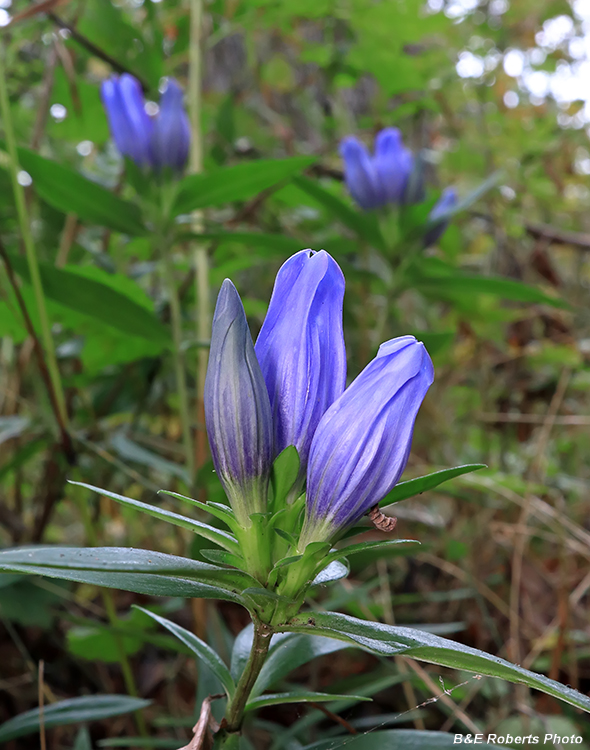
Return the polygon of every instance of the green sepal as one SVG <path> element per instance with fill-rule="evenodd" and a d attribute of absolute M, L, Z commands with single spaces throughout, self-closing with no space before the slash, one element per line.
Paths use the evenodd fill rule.
<path fill-rule="evenodd" d="M 122 504 L 144 512 L 159 519 L 187 529 L 215 543 L 232 553 L 239 554 L 239 548 L 236 538 L 228 533 L 208 525 L 173 512 L 164 510 L 147 504 L 85 483 L 70 481 L 70 484 L 77 485 L 107 496 Z"/>
<path fill-rule="evenodd" d="M 159 490 L 157 494 L 167 495 L 187 502 L 197 507 L 215 517 L 225 523 L 235 534 L 236 528 L 239 524 L 233 512 L 229 506 L 224 506 L 217 503 L 205 503 L 184 495 L 166 490 Z"/>
<path fill-rule="evenodd" d="M 297 542 L 296 538 L 290 533 L 280 528 L 275 528 L 272 530 L 291 545 L 295 547 Z"/>
<path fill-rule="evenodd" d="M 287 498 L 296 481 L 299 474 L 300 466 L 300 459 L 296 447 L 292 445 L 286 447 L 276 458 L 273 465 L 271 479 L 271 484 L 273 492 L 273 496 L 272 505 L 273 509 L 279 509 L 286 504 Z"/>

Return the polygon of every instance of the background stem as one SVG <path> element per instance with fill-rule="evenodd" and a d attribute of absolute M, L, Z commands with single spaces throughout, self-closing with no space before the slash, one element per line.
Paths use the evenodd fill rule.
<path fill-rule="evenodd" d="M 4 125 L 7 152 L 9 157 L 9 169 L 22 239 L 24 244 L 29 271 L 40 322 L 42 343 L 45 350 L 45 358 L 62 425 L 67 428 L 68 419 L 64 393 L 61 381 L 41 279 L 38 262 L 33 241 L 23 188 L 17 179 L 20 169 L 8 94 L 6 82 L 4 63 L 0 60 L 0 111 Z"/>
<path fill-rule="evenodd" d="M 206 246 L 198 241 L 194 247 L 195 286 L 196 304 L 196 334 L 199 345 L 197 363 L 197 377 L 196 420 L 197 424 L 195 461 L 198 469 L 205 461 L 207 454 L 207 446 L 204 422 L 203 393 L 208 361 L 208 348 L 202 344 L 209 339 L 211 323 L 209 289 L 209 261 Z M 191 139 L 190 172 L 199 174 L 203 169 L 203 146 L 201 124 L 202 49 L 203 39 L 203 0 L 190 0 L 189 82 L 189 116 L 191 124 Z M 192 228 L 194 233 L 199 234 L 203 232 L 203 211 L 195 211 L 193 215 Z"/>

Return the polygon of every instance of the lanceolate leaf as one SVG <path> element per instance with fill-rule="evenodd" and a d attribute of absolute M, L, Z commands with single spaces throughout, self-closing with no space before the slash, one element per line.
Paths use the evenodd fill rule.
<path fill-rule="evenodd" d="M 158 493 L 179 499 L 189 503 L 214 516 L 223 522 L 233 530 L 240 527 L 230 507 L 225 508 L 216 503 L 203 503 L 190 497 L 166 490 L 160 490 Z"/>
<path fill-rule="evenodd" d="M 174 210 L 177 215 L 187 213 L 195 209 L 226 204 L 235 201 L 242 201 L 254 197 L 264 190 L 300 172 L 315 161 L 315 157 L 294 157 L 289 159 L 273 160 L 259 160 L 228 167 L 219 168 L 207 174 L 191 175 L 181 182 Z"/>
<path fill-rule="evenodd" d="M 177 556 L 141 549 L 111 547 L 81 548 L 52 546 L 48 547 L 39 546 L 5 550 L 0 552 L 0 571 L 14 572 L 38 575 L 125 590 L 155 596 L 167 596 L 216 598 L 233 601 L 246 606 L 241 595 L 241 590 L 258 582 L 241 571 L 227 569 Z"/>
<path fill-rule="evenodd" d="M 96 695 L 73 698 L 61 701 L 43 707 L 43 723 L 46 728 L 61 726 L 107 718 L 138 710 L 150 705 L 151 701 L 145 700 L 124 695 Z M 4 742 L 39 731 L 40 719 L 40 711 L 36 708 L 16 716 L 0 726 L 0 742 Z"/>
<path fill-rule="evenodd" d="M 47 263 L 40 263 L 39 266 L 44 293 L 52 300 L 74 311 L 91 317 L 127 335 L 136 336 L 165 345 L 169 342 L 170 337 L 166 329 L 150 310 L 108 285 L 109 276 L 105 274 L 105 283 L 65 269 L 59 269 Z M 30 284 L 30 274 L 25 258 L 14 253 L 9 253 L 10 262 L 18 274 Z"/>
<path fill-rule="evenodd" d="M 479 650 L 423 631 L 361 620 L 344 614 L 329 612 L 308 613 L 295 616 L 284 629 L 285 631 L 315 633 L 328 637 L 341 638 L 366 650 L 383 655 L 403 654 L 424 661 L 488 676 L 501 678 L 511 682 L 523 684 L 549 694 L 586 711 L 590 712 L 590 699 L 577 691 L 539 674 L 534 673 L 510 662 Z"/>
<path fill-rule="evenodd" d="M 317 182 L 304 177 L 295 177 L 293 183 L 298 187 L 323 206 L 346 226 L 379 249 L 385 249 L 385 242 L 375 217 L 369 214 L 363 214 L 351 208 L 337 197 L 320 186 Z"/>
<path fill-rule="evenodd" d="M 404 730 L 396 730 L 373 731 L 353 736 L 346 735 L 340 742 L 335 738 L 319 741 L 307 746 L 301 750 L 445 750 L 449 748 L 462 746 L 454 742 L 455 738 L 453 733 L 402 729 Z M 499 747 L 494 744 L 483 743 L 483 737 L 481 742 L 473 746 L 479 749 L 488 750 Z"/>
<path fill-rule="evenodd" d="M 19 160 L 22 168 L 30 174 L 33 180 L 33 187 L 39 196 L 54 208 L 65 213 L 75 213 L 83 222 L 104 226 L 133 236 L 146 235 L 147 231 L 142 222 L 140 212 L 136 205 L 123 200 L 96 183 L 87 179 L 80 174 L 52 160 L 47 159 L 22 147 L 19 151 Z"/>
<path fill-rule="evenodd" d="M 464 474 L 486 468 L 486 464 L 468 464 L 438 471 L 433 473 L 399 483 L 379 503 L 380 507 L 386 507 L 393 504 L 435 488 L 441 484 Z"/>
<path fill-rule="evenodd" d="M 239 547 L 234 537 L 228 533 L 208 525 L 173 512 L 164 510 L 124 496 L 80 482 L 69 482 L 73 484 L 78 485 L 107 496 L 122 504 L 144 512 L 159 519 L 187 529 L 221 546 L 232 553 L 239 554 Z"/>
<path fill-rule="evenodd" d="M 264 695 L 251 700 L 246 704 L 245 711 L 247 712 L 267 706 L 280 704 L 295 703 L 308 703 L 327 702 L 345 699 L 352 699 L 356 701 L 371 701 L 371 699 L 365 696 L 337 694 L 320 693 L 308 691 L 292 691 L 290 692 L 280 693 Z"/>
<path fill-rule="evenodd" d="M 394 539 L 390 540 L 386 540 L 370 541 L 353 544 L 344 547 L 331 553 L 326 559 L 330 561 L 339 560 L 360 553 L 372 551 L 387 550 L 400 544 L 420 544 L 419 540 L 403 539 Z"/>
<path fill-rule="evenodd" d="M 198 658 L 206 663 L 220 680 L 229 698 L 232 696 L 235 689 L 235 685 L 228 668 L 219 656 L 209 645 L 192 633 L 179 625 L 148 610 L 134 604 L 135 608 L 148 615 L 166 628 L 187 646 Z"/>

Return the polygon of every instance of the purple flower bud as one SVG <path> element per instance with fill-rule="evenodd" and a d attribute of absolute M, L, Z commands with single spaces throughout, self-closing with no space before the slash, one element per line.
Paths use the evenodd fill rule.
<path fill-rule="evenodd" d="M 301 551 L 310 542 L 330 540 L 336 533 L 355 523 L 393 488 L 404 470 L 409 455 L 416 415 L 434 376 L 432 362 L 423 345 L 411 336 L 403 336 L 382 344 L 376 357 L 324 414 L 312 440 L 307 475 L 307 501 L 306 516 L 300 542 Z"/>
<path fill-rule="evenodd" d="M 342 272 L 331 256 L 324 251 L 302 250 L 291 257 L 282 266 L 277 275 L 268 311 L 256 343 L 255 349 L 269 393 L 273 418 L 275 455 L 291 444 L 296 447 L 301 461 L 301 478 L 305 477 L 305 469 L 313 435 L 324 412 L 344 390 L 346 377 L 346 355 L 342 326 L 342 313 L 345 282 Z"/>
<path fill-rule="evenodd" d="M 158 114 L 152 118 L 146 113 L 144 97 L 139 82 L 129 74 L 114 76 L 102 83 L 101 93 L 113 139 L 122 155 L 130 158 L 140 167 L 149 167 L 158 173 L 167 167 L 175 172 L 181 172 L 187 162 L 190 146 L 190 129 L 189 122 L 182 103 L 182 90 L 174 79 L 169 79 L 166 89 L 162 95 Z"/>
<path fill-rule="evenodd" d="M 145 104 L 143 94 L 139 83 L 132 75 L 124 74 L 120 76 L 114 76 L 102 83 L 101 94 L 106 111 L 111 133 L 119 151 L 124 156 L 128 157 L 141 167 L 151 164 L 150 148 L 153 126 L 151 119 L 145 110 Z"/>
<path fill-rule="evenodd" d="M 454 188 L 450 187 L 443 190 L 440 198 L 430 212 L 428 219 L 429 227 L 424 236 L 424 246 L 428 247 L 436 243 L 445 231 L 449 222 L 447 214 L 457 204 L 457 195 Z"/>
<path fill-rule="evenodd" d="M 272 422 L 269 396 L 256 355 L 241 300 L 232 282 L 226 279 L 220 290 L 213 320 L 210 356 L 205 385 L 204 402 L 206 424 L 214 466 L 239 521 L 245 528 L 250 525 L 249 515 L 266 510 L 268 482 L 272 463 Z"/>
<path fill-rule="evenodd" d="M 158 170 L 168 167 L 177 172 L 182 171 L 188 159 L 190 146 L 190 124 L 183 106 L 183 91 L 176 81 L 170 77 L 166 88 L 161 97 L 159 113 L 155 118 L 151 146 L 152 157 L 154 168 Z"/>
<path fill-rule="evenodd" d="M 354 137 L 347 137 L 341 142 L 340 151 L 344 161 L 345 182 L 354 200 L 365 210 L 377 208 L 390 203 L 398 204 L 402 201 L 408 180 L 413 168 L 413 155 L 403 144 L 400 132 L 397 128 L 386 128 L 377 135 L 375 142 L 375 155 L 371 156 L 365 146 Z"/>
<path fill-rule="evenodd" d="M 375 149 L 374 164 L 387 203 L 399 204 L 402 199 L 408 180 L 413 168 L 414 159 L 411 151 L 403 145 L 401 134 L 397 128 L 386 128 L 379 133 L 375 140 Z"/>

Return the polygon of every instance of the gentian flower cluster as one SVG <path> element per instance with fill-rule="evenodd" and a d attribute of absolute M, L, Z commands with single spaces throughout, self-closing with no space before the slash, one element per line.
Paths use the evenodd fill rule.
<path fill-rule="evenodd" d="M 113 76 L 102 83 L 101 95 L 106 111 L 112 136 L 121 154 L 129 158 L 141 168 L 149 168 L 158 174 L 167 168 L 178 174 L 184 169 L 188 158 L 190 146 L 190 126 L 183 104 L 183 91 L 175 80 L 170 77 L 160 100 L 158 113 L 153 117 L 148 114 L 145 107 L 145 101 L 139 82 L 129 74 Z"/>
<path fill-rule="evenodd" d="M 416 172 L 416 160 L 411 151 L 404 146 L 400 131 L 395 128 L 385 128 L 376 135 L 374 155 L 371 155 L 365 145 L 353 136 L 345 137 L 340 144 L 340 153 L 344 161 L 345 182 L 350 193 L 357 204 L 364 210 L 371 210 L 390 205 L 405 205 L 420 202 L 423 198 L 423 189 L 421 176 Z M 454 189 L 449 188 L 442 192 L 441 197 L 430 212 L 428 219 L 431 226 L 425 235 L 424 242 L 427 247 L 437 241 L 444 231 L 448 223 L 443 217 L 456 203 L 457 198 Z M 437 219 L 441 220 L 433 226 Z"/>
<path fill-rule="evenodd" d="M 265 513 L 272 459 L 288 446 L 296 446 L 300 459 L 299 494 L 306 483 L 305 515 L 297 547 L 300 554 L 313 542 L 330 542 L 372 508 L 395 486 L 408 460 L 415 418 L 433 378 L 433 365 L 423 345 L 410 335 L 385 342 L 374 359 L 345 390 L 346 360 L 342 326 L 344 279 L 338 264 L 324 251 L 303 250 L 288 259 L 279 271 L 267 315 L 255 346 L 248 330 L 244 310 L 234 285 L 226 279 L 219 295 L 212 328 L 211 353 L 205 389 L 205 417 L 214 464 L 236 516 L 244 527 L 250 525 L 254 514 Z"/>

